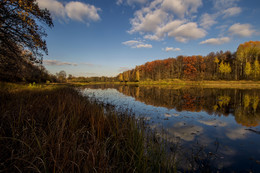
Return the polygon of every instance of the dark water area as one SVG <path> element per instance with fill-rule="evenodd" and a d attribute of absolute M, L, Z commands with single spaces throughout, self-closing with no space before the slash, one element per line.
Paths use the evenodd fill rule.
<path fill-rule="evenodd" d="M 204 161 L 203 164 L 207 164 L 208 162 L 221 172 L 230 172 L 231 170 L 237 172 L 260 172 L 260 89 L 223 89 L 213 88 L 181 87 L 177 88 L 161 86 L 113 85 L 96 85 L 87 87 L 82 89 L 82 93 L 87 96 L 93 97 L 99 101 L 106 104 L 114 105 L 118 111 L 128 111 L 134 114 L 138 117 L 142 117 L 146 120 L 148 125 L 169 142 L 180 146 L 179 150 L 188 155 L 195 155 L 200 157 L 200 161 Z M 184 169 L 189 165 L 182 164 Z"/>

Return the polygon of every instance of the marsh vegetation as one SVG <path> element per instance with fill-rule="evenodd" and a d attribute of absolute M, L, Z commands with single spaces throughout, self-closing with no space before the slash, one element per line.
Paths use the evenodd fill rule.
<path fill-rule="evenodd" d="M 80 95 L 75 89 L 66 87 L 33 88 L 26 88 L 18 90 L 8 89 L 5 86 L 5 90 L 1 89 L 0 96 L 1 101 L 0 108 L 1 119 L 0 130 L 0 144 L 1 156 L 0 160 L 1 164 L 0 169 L 3 172 L 125 172 L 149 172 L 170 171 L 174 169 L 175 165 L 171 160 L 166 159 L 164 142 L 150 133 L 145 133 L 146 129 L 141 120 L 137 121 L 134 116 L 124 113 L 116 112 L 110 105 L 103 105 L 94 101 L 90 101 L 86 98 Z"/>

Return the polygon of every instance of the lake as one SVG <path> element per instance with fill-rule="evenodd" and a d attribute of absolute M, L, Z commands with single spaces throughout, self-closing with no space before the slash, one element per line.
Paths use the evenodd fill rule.
<path fill-rule="evenodd" d="M 188 87 L 152 86 L 122 85 L 114 85 L 89 85 L 81 89 L 83 95 L 93 98 L 103 103 L 113 105 L 117 111 L 126 111 L 139 117 L 144 118 L 150 128 L 155 130 L 170 143 L 177 144 L 178 148 L 188 155 L 194 154 L 199 156 L 206 164 L 208 160 L 217 170 L 229 172 L 231 170 L 237 171 L 256 172 L 260 172 L 260 89 L 226 89 L 210 88 Z M 183 164 L 183 170 L 188 165 Z"/>

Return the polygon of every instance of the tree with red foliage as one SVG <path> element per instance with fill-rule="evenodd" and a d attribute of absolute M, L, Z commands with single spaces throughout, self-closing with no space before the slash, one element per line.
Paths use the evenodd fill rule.
<path fill-rule="evenodd" d="M 184 66 L 184 75 L 186 79 L 195 80 L 197 76 L 197 70 L 195 66 L 197 62 L 196 56 L 193 56 L 189 57 L 185 57 L 183 58 Z"/>

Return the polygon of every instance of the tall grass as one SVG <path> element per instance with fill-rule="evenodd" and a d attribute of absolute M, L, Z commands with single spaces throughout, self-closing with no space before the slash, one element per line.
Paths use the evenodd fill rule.
<path fill-rule="evenodd" d="M 95 102 L 91 102 L 72 88 L 65 87 L 46 90 L 40 89 L 15 91 L 5 90 L 0 90 L 0 172 L 174 172 L 175 166 L 171 159 L 166 156 L 164 144 L 161 140 L 155 137 L 153 133 L 147 133 L 147 132 L 141 121 L 137 121 L 134 116 L 130 116 L 125 113 L 117 113 L 111 106 L 101 105 Z"/>

